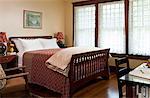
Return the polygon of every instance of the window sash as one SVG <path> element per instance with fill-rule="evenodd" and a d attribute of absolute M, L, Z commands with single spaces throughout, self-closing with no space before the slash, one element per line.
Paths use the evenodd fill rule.
<path fill-rule="evenodd" d="M 119 2 L 115 2 L 101 3 L 99 5 L 99 31 L 98 46 L 102 48 L 110 48 L 110 52 L 113 53 L 125 53 L 125 29 L 124 12 L 124 2 L 122 1 L 117 1 Z"/>
<path fill-rule="evenodd" d="M 129 5 L 130 5 L 129 8 L 129 54 L 138 55 L 143 55 L 147 56 L 150 55 L 150 44 L 149 46 L 150 40 L 150 17 L 149 19 L 150 15 L 150 1 L 148 0 L 130 0 Z"/>
<path fill-rule="evenodd" d="M 84 6 L 81 6 L 75 7 L 74 25 L 74 45 L 77 46 L 87 46 L 92 47 L 90 46 L 94 47 L 95 45 L 95 5 L 88 5 Z"/>

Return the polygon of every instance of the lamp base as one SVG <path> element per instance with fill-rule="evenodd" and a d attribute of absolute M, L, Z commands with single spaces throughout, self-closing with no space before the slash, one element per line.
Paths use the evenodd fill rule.
<path fill-rule="evenodd" d="M 0 55 L 5 55 L 6 47 L 4 43 L 0 43 Z"/>
<path fill-rule="evenodd" d="M 63 41 L 58 41 L 57 43 L 60 48 L 68 48 L 64 45 Z"/>

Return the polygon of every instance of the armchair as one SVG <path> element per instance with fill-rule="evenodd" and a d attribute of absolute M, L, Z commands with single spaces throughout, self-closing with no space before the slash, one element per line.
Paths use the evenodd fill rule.
<path fill-rule="evenodd" d="M 16 74 L 8 75 L 7 75 L 0 78 L 0 80 L 2 80 L 6 79 L 6 83 L 4 87 L 1 89 L 0 88 L 0 93 L 1 97 L 6 94 L 9 93 L 15 92 L 18 91 L 24 90 L 28 88 L 27 83 L 27 76 L 29 73 L 28 72 L 24 72 L 24 70 L 25 66 L 21 67 L 13 67 L 15 68 L 4 69 L 4 73 L 5 72 L 15 71 L 19 69 L 22 71 Z"/>

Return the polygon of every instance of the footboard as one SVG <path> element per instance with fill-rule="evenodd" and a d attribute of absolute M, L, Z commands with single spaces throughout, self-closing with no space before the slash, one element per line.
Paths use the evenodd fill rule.
<path fill-rule="evenodd" d="M 108 67 L 107 62 L 108 64 L 109 50 L 110 49 L 103 49 L 105 50 L 101 50 L 89 52 L 78 54 L 73 55 L 70 63 L 69 79 L 70 81 L 70 95 L 71 95 L 78 89 L 83 86 L 88 82 L 98 77 L 99 76 L 106 77 L 104 78 L 109 78 Z"/>

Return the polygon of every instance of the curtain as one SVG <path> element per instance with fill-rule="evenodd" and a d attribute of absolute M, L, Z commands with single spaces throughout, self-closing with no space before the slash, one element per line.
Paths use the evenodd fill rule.
<path fill-rule="evenodd" d="M 129 54 L 140 55 L 150 55 L 150 0 L 130 0 L 129 5 L 130 5 L 129 8 Z"/>
<path fill-rule="evenodd" d="M 110 52 L 113 53 L 125 53 L 125 27 L 124 23 L 125 25 L 124 17 L 125 19 L 124 14 L 124 1 L 121 1 L 117 2 L 113 2 L 103 3 L 99 4 L 99 27 L 98 46 L 102 48 L 110 48 Z"/>
<path fill-rule="evenodd" d="M 81 6 L 75 7 L 74 14 L 75 15 L 74 18 L 74 45 L 77 46 L 85 46 L 94 47 L 95 45 L 95 5 L 84 5 L 86 6 Z"/>

